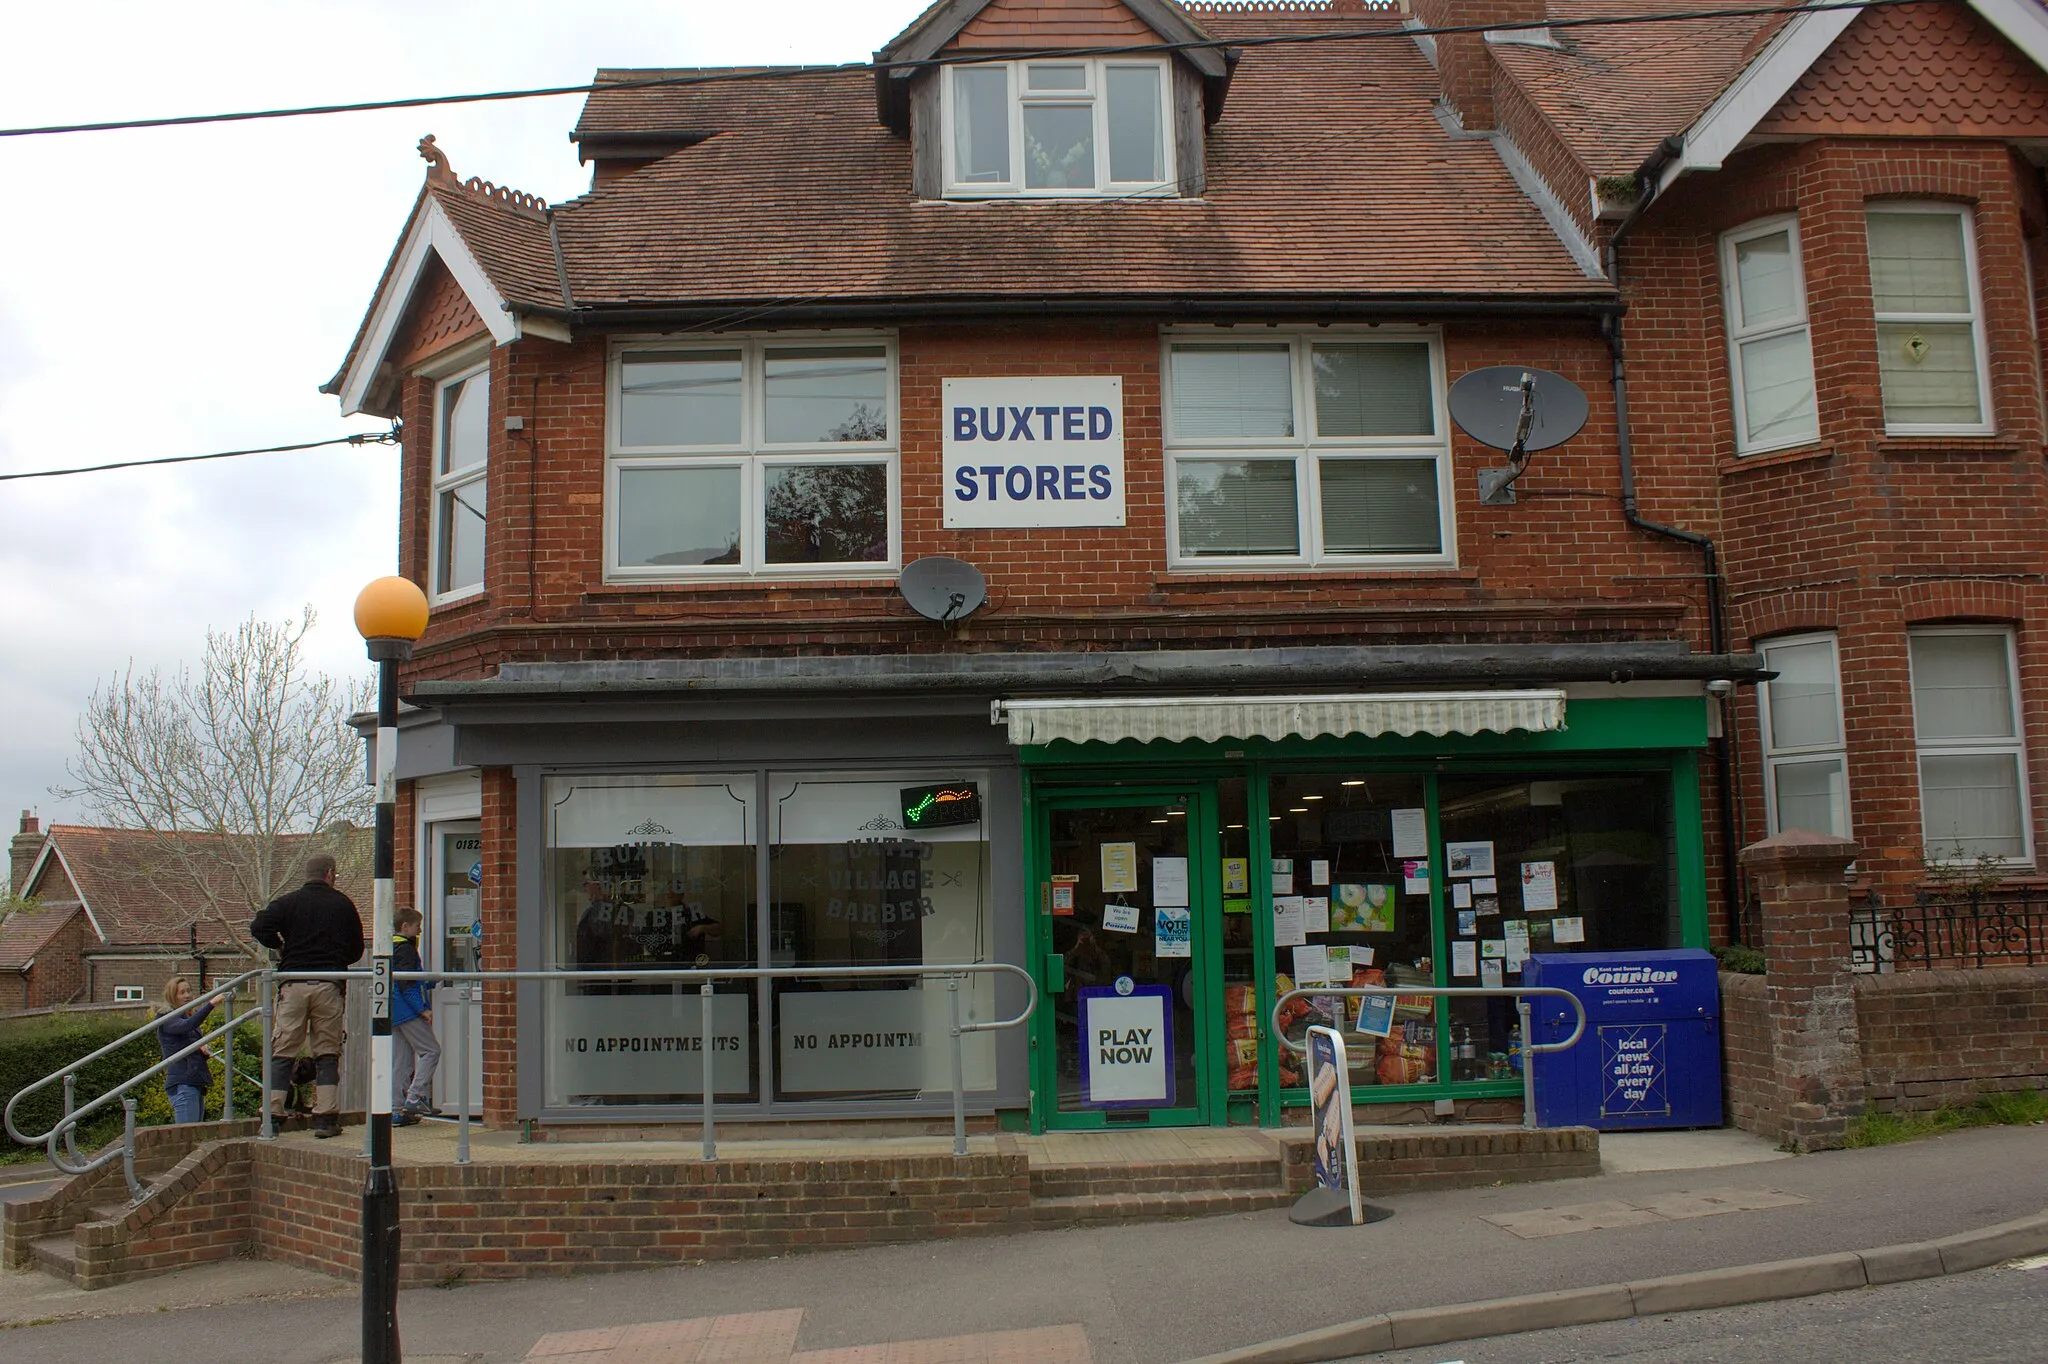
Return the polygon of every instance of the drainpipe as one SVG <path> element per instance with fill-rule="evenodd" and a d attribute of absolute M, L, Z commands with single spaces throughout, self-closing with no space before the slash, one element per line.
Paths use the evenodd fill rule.
<path fill-rule="evenodd" d="M 1723 588 L 1715 542 L 1709 536 L 1651 520 L 1640 513 L 1637 497 L 1621 319 L 1617 313 L 1601 317 L 1600 328 L 1610 353 L 1622 511 L 1627 523 L 1638 530 L 1692 546 L 1700 551 L 1702 584 L 1706 594 L 1710 652 L 1718 656 L 1726 650 L 1726 624 Z M 1717 813 L 1723 852 L 1723 894 L 1727 932 L 1730 943 L 1742 941 L 1740 875 L 1736 857 L 1735 782 L 1732 715 L 1724 692 L 1716 696 L 1721 718 L 1720 735 L 1711 744 L 1718 788 Z M 1676 138 L 1667 138 L 1639 171 L 1637 202 L 1609 239 L 1605 252 L 1608 281 L 1619 292 L 1621 288 L 1619 239 L 1648 207 L 1656 192 L 1659 172 L 1683 147 Z"/>

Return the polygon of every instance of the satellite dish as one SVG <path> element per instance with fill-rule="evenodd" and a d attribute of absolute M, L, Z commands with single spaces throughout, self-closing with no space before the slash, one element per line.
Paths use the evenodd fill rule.
<path fill-rule="evenodd" d="M 915 612 L 928 619 L 947 624 L 964 619 L 987 603 L 986 584 L 983 574 L 970 563 L 949 556 L 927 556 L 903 567 L 898 580 L 899 592 Z"/>
<path fill-rule="evenodd" d="M 1519 450 L 1524 454 L 1561 445 L 1581 430 L 1589 415 L 1589 402 L 1583 390 L 1562 375 L 1535 368 L 1511 365 L 1486 367 L 1466 373 L 1451 385 L 1448 396 L 1451 417 L 1462 430 L 1483 444 L 1501 450 Z M 1526 430 L 1523 425 L 1525 405 L 1528 415 Z"/>

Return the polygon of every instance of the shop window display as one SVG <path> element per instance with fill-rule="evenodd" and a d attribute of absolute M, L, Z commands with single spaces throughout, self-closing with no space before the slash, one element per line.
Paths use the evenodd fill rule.
<path fill-rule="evenodd" d="M 1258 872 L 1269 878 L 1274 919 L 1276 998 L 1297 987 L 1434 984 L 1425 787 L 1419 774 L 1291 774 L 1271 777 L 1268 793 L 1271 864 Z M 1397 998 L 1392 1007 L 1330 997 L 1299 1000 L 1282 1012 L 1285 1034 L 1298 1040 L 1310 1025 L 1335 1025 L 1341 1015 L 1348 1032 L 1362 1032 L 1348 1052 L 1353 1085 L 1430 1083 L 1438 1077 L 1434 1006 L 1427 995 Z M 1280 1086 L 1297 1089 L 1305 1084 L 1301 1058 L 1282 1047 L 1278 1057 Z M 1242 1065 L 1232 1052 L 1232 1087 L 1256 1085 L 1256 1064 Z M 1234 1029 L 1239 1001 L 1230 1001 Z"/>
<path fill-rule="evenodd" d="M 1444 983 L 1455 986 L 1518 985 L 1524 958 L 1533 953 L 1661 949 L 1681 946 L 1668 776 L 1660 773 L 1535 776 L 1505 775 L 1442 779 L 1439 786 L 1439 834 L 1445 864 L 1442 936 L 1449 961 Z M 1513 1001 L 1502 998 L 1457 1000 L 1449 1006 L 1447 1081 L 1519 1080 L 1521 1037 Z"/>

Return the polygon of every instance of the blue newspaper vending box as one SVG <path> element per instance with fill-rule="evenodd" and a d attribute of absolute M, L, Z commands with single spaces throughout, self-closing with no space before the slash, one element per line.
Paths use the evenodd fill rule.
<path fill-rule="evenodd" d="M 1563 988 L 1575 995 L 1586 1010 L 1586 1030 L 1579 1042 L 1564 1052 L 1531 1054 L 1537 1120 L 1541 1126 L 1588 1126 L 1602 1130 L 1721 1126 L 1723 1119 L 1717 961 L 1707 950 L 1536 954 L 1527 959 L 1522 984 Z M 1559 1043 L 1570 1035 L 1574 1019 L 1568 1002 L 1541 995 L 1531 1000 L 1535 1041 Z"/>

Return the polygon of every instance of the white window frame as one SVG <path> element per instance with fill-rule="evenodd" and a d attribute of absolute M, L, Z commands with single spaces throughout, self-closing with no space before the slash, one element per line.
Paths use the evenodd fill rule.
<path fill-rule="evenodd" d="M 957 180 L 955 83 L 953 74 L 962 64 L 940 67 L 943 180 L 946 198 L 967 199 L 1021 197 L 1044 198 L 1097 198 L 1170 197 L 1178 194 L 1175 137 L 1173 70 L 1167 58 L 1066 56 L 1050 55 L 1026 61 L 972 63 L 973 67 L 999 67 L 1007 70 L 1010 180 L 1003 182 L 962 182 Z M 1097 184 L 1093 190 L 1069 188 L 1025 188 L 1023 114 L 1026 105 L 1072 105 L 1086 102 L 1092 106 Z M 1110 68 L 1152 67 L 1159 72 L 1162 179 L 1155 181 L 1114 181 L 1110 179 L 1107 73 Z M 1027 66 L 1080 65 L 1087 71 L 1084 89 L 1033 92 L 1026 90 Z"/>
<path fill-rule="evenodd" d="M 829 331 L 634 337 L 613 345 L 607 366 L 606 456 L 604 538 L 605 581 L 612 583 L 894 577 L 901 565 L 900 408 L 898 347 L 894 333 Z M 766 564 L 766 471 L 776 466 L 819 463 L 872 464 L 885 466 L 888 504 L 888 553 L 882 561 Z M 617 512 L 622 504 L 621 474 L 628 469 L 739 467 L 741 469 L 741 556 L 738 565 L 621 565 L 618 560 Z M 765 354 L 773 348 L 835 346 L 884 349 L 888 439 L 879 442 L 766 443 Z M 741 351 L 741 401 L 740 442 L 726 445 L 625 447 L 621 443 L 621 383 L 625 355 L 646 351 Z"/>
<path fill-rule="evenodd" d="M 145 1003 L 145 988 L 140 985 L 116 985 L 112 987 L 113 994 L 112 1002 L 117 1004 L 126 1003 Z"/>
<path fill-rule="evenodd" d="M 1876 313 L 1873 280 L 1874 339 L 1876 325 L 1922 322 L 1948 324 L 1966 323 L 1971 326 L 1981 419 L 1978 423 L 1894 423 L 1886 420 L 1887 436 L 1956 435 L 1984 435 L 1995 433 L 1989 377 L 1989 361 L 1981 281 L 1978 267 L 1974 215 L 1969 207 L 1956 204 L 1872 200 L 1865 203 L 1866 247 L 1868 251 L 1868 216 L 1873 213 L 1912 213 L 1948 215 L 1959 219 L 1965 273 L 1971 307 L 1969 313 Z M 1885 400 L 1880 379 L 1879 401 L 1882 412 Z"/>
<path fill-rule="evenodd" d="M 1921 791 L 1920 760 L 1927 757 L 2009 754 L 2015 758 L 2018 810 L 2023 849 L 2019 857 L 1993 859 L 2000 867 L 2027 868 L 2036 865 L 2036 856 L 2024 717 L 2025 703 L 2020 684 L 2015 632 L 2009 627 L 1977 625 L 1912 627 L 1908 638 L 1974 636 L 1998 636 L 2004 641 L 2009 691 L 2013 708 L 2013 734 L 2010 739 L 1921 741 L 1918 731 L 1917 681 L 1912 677 L 1911 652 L 1908 648 L 1909 702 L 1913 707 L 1915 734 L 1915 789 L 1921 803 L 1921 833 L 1924 854 L 1929 862 L 1939 865 L 1974 865 L 1978 859 L 1945 857 L 1929 842 L 1925 820 L 1925 803 Z"/>
<path fill-rule="evenodd" d="M 1756 687 L 1760 742 L 1764 758 L 1764 783 L 1768 830 L 1773 836 L 1781 832 L 1777 802 L 1776 771 L 1780 765 L 1798 765 L 1832 757 L 1840 760 L 1843 777 L 1842 822 L 1841 838 L 1851 837 L 1854 825 L 1848 766 L 1839 641 L 1836 631 L 1824 631 L 1772 637 L 1756 644 L 1769 669 L 1769 653 L 1776 648 L 1827 643 L 1833 672 L 1837 737 L 1834 744 L 1775 746 L 1770 713 L 1769 682 Z"/>
<path fill-rule="evenodd" d="M 1729 372 L 1738 455 L 1748 455 L 1812 444 L 1819 440 L 1818 383 L 1813 374 L 1811 329 L 1801 241 L 1796 215 L 1781 215 L 1747 224 L 1722 235 L 1720 252 L 1725 329 L 1727 333 Z M 1813 412 L 1813 430 L 1766 442 L 1754 441 L 1749 430 L 1741 350 L 1744 345 L 1795 333 L 1805 334 Z M 1749 327 L 1744 320 L 1736 251 L 1742 243 L 1781 232 L 1788 234 L 1795 297 L 1798 305 L 1797 316 Z"/>
<path fill-rule="evenodd" d="M 430 445 L 430 532 L 427 571 L 430 603 L 437 606 L 480 596 L 485 589 L 484 581 L 447 588 L 443 587 L 443 550 L 447 529 L 442 508 L 447 495 L 471 485 L 487 482 L 489 467 L 488 450 L 491 432 L 489 392 L 486 396 L 485 431 L 485 457 L 476 463 L 442 472 L 448 389 L 484 374 L 488 387 L 489 358 L 436 378 L 432 411 L 433 430 Z M 485 574 L 488 569 L 488 503 L 485 520 Z"/>
<path fill-rule="evenodd" d="M 1185 327 L 1162 331 L 1161 376 L 1168 565 L 1173 570 L 1208 573 L 1310 568 L 1392 570 L 1457 566 L 1457 544 L 1445 368 L 1441 332 L 1435 328 L 1384 326 L 1369 329 Z M 1320 456 L 1377 454 L 1436 461 L 1441 551 L 1435 554 L 1332 554 L 1325 552 L 1320 497 Z M 1292 458 L 1295 466 L 1298 555 L 1186 556 L 1181 551 L 1178 523 L 1178 463 L 1181 458 L 1213 460 L 1235 456 L 1249 459 Z M 1204 341 L 1226 344 L 1288 344 L 1296 433 L 1293 437 L 1241 438 L 1189 438 L 1173 431 L 1172 353 L 1174 346 Z M 1343 345 L 1377 342 L 1427 343 L 1429 351 L 1433 437 L 1323 437 L 1317 432 L 1311 349 L 1316 344 Z"/>

